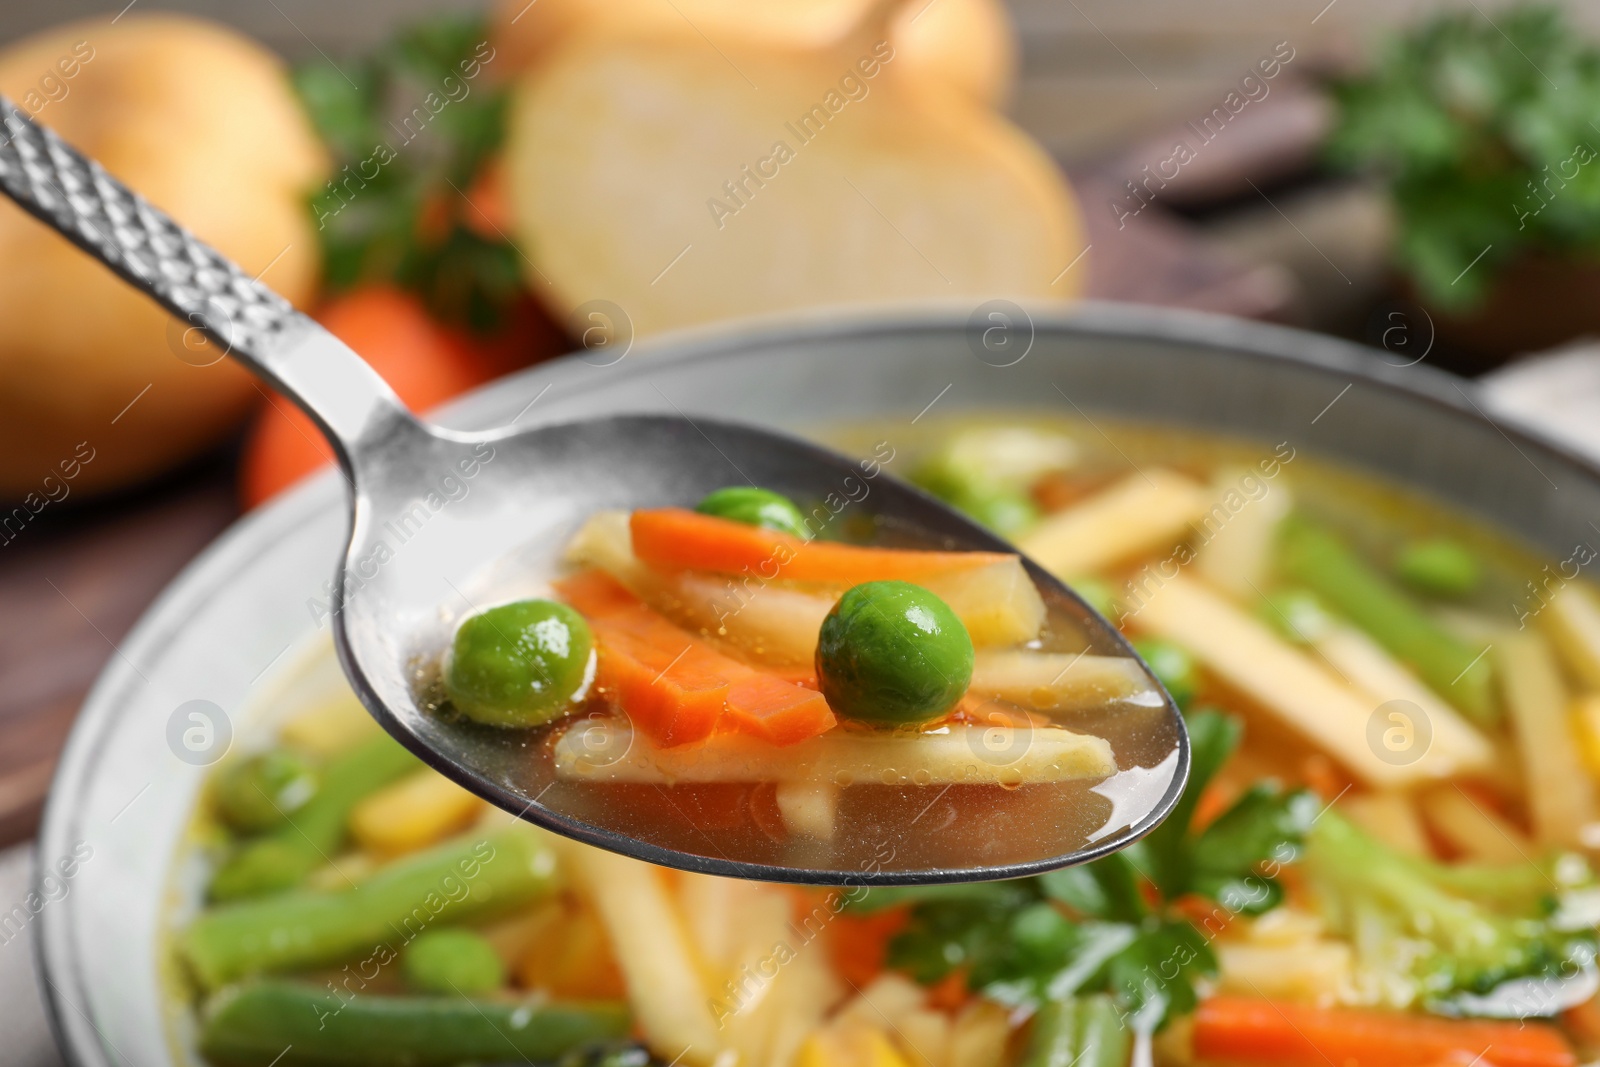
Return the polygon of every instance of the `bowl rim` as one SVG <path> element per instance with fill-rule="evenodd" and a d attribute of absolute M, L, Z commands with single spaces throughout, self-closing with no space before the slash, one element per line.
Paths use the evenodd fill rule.
<path fill-rule="evenodd" d="M 1258 362 L 1292 365 L 1357 382 L 1422 402 L 1454 418 L 1491 427 L 1532 464 L 1524 447 L 1563 463 L 1600 485 L 1600 463 L 1518 420 L 1492 418 L 1480 402 L 1481 385 L 1423 362 L 1399 366 L 1379 357 L 1382 350 L 1326 334 L 1204 311 L 1087 299 L 1076 303 L 1014 302 L 1032 330 L 1110 341 L 1155 341 L 1243 356 Z M 119 714 L 127 688 L 139 680 L 128 660 L 165 649 L 186 626 L 186 608 L 227 594 L 226 575 L 248 559 L 252 545 L 280 536 L 336 505 L 343 492 L 336 471 L 325 470 L 234 521 L 178 573 L 143 612 L 95 680 L 77 714 L 54 773 L 32 849 L 36 860 L 32 889 L 40 889 L 38 857 L 55 855 L 71 844 L 81 786 L 103 755 L 107 723 Z M 786 344 L 800 346 L 915 332 L 966 330 L 979 320 L 970 303 L 940 300 L 767 314 L 665 332 L 627 350 L 616 362 L 642 355 L 651 366 L 680 365 L 736 357 L 739 350 Z M 73 968 L 75 945 L 65 908 L 43 908 L 35 918 L 34 965 L 49 1024 L 61 1055 L 71 1065 L 110 1067 L 97 1027 L 56 984 L 65 983 L 82 997 L 81 977 Z M 542 382 L 540 394 L 572 384 L 596 368 L 581 349 L 495 380 L 428 413 L 446 425 L 471 424 L 509 395 L 525 396 Z M 612 389 L 613 379 L 592 379 L 573 396 Z"/>

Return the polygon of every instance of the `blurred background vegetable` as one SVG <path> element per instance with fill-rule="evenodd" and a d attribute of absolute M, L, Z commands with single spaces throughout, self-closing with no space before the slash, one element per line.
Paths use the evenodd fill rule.
<path fill-rule="evenodd" d="M 1492 20 L 1472 10 L 1443 12 L 1384 45 L 1370 71 L 1333 83 L 1340 116 L 1326 149 L 1336 165 L 1371 169 L 1384 181 L 1397 217 L 1394 259 L 1420 298 L 1455 322 L 1460 344 L 1545 347 L 1598 324 L 1592 295 L 1600 278 L 1600 165 L 1600 136 L 1592 122 L 1600 107 L 1600 47 L 1571 25 L 1561 7 L 1517 6 Z M 1469 325 L 1491 330 L 1489 338 L 1470 339 Z"/>
<path fill-rule="evenodd" d="M 327 157 L 289 87 L 285 67 L 273 53 L 230 29 L 198 19 L 133 11 L 112 26 L 100 20 L 58 27 L 9 46 L 0 57 L 0 89 L 173 217 L 298 305 L 313 300 L 321 265 L 304 197 L 326 175 Z M 217 443 L 235 427 L 260 394 L 253 378 L 157 307 L 8 201 L 0 203 L 0 319 L 7 323 L 0 345 L 0 499 L 19 501 L 87 441 L 94 455 L 71 480 L 71 490 L 86 494 L 149 478 Z M 41 95 L 41 78 L 50 79 L 51 97 Z"/>

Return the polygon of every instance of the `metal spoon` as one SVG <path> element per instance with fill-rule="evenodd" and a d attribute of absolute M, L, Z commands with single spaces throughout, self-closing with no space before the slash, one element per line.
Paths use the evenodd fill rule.
<path fill-rule="evenodd" d="M 869 785 L 877 814 L 853 820 L 851 833 L 825 846 L 788 848 L 781 832 L 768 837 L 724 831 L 710 808 L 731 802 L 749 812 L 771 800 L 744 790 L 594 786 L 585 793 L 556 780 L 530 735 L 462 724 L 428 706 L 427 679 L 459 618 L 547 576 L 577 523 L 600 509 L 692 503 L 714 488 L 749 482 L 810 501 L 843 494 L 879 529 L 941 547 L 1010 551 L 1008 545 L 934 499 L 848 458 L 760 429 L 684 417 L 628 416 L 470 435 L 420 423 L 354 351 L 0 97 L 0 186 L 16 202 L 205 335 L 304 409 L 327 435 L 352 490 L 350 539 L 334 580 L 334 635 L 342 666 L 360 699 L 385 729 L 438 771 L 511 813 L 576 839 L 660 864 L 726 876 L 837 885 L 916 884 L 1008 878 L 1087 861 L 1125 847 L 1158 824 L 1175 805 L 1188 775 L 1188 742 L 1178 710 L 1141 662 L 1158 702 L 1106 710 L 1085 727 L 1146 754 L 1109 778 L 1041 808 L 1031 787 L 959 803 L 946 785 Z M 1113 627 L 1049 574 L 1027 563 L 1058 624 L 1077 629 L 1088 652 L 1133 656 Z M 1014 759 L 1029 735 L 1019 730 L 995 751 L 974 747 L 974 763 Z"/>

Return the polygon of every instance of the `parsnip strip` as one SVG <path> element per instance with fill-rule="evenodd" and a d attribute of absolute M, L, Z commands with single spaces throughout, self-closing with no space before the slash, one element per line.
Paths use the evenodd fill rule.
<path fill-rule="evenodd" d="M 1524 832 L 1453 785 L 1443 785 L 1422 795 L 1420 805 L 1429 826 L 1470 860 L 1494 864 L 1511 865 L 1532 861 L 1538 858 L 1542 850 L 1530 840 Z"/>
<path fill-rule="evenodd" d="M 1441 746 L 1469 767 L 1483 768 L 1493 765 L 1493 748 L 1488 738 L 1424 684 L 1385 649 L 1363 631 L 1337 622 L 1313 637 L 1313 646 L 1349 683 L 1372 698 L 1376 707 L 1391 701 L 1400 700 L 1416 705 L 1427 719 L 1432 745 Z"/>
<path fill-rule="evenodd" d="M 1561 589 L 1550 601 L 1544 611 L 1546 631 L 1572 674 L 1587 687 L 1600 689 L 1600 598 L 1587 586 L 1573 583 Z"/>
<path fill-rule="evenodd" d="M 953 1022 L 948 1063 L 962 1067 L 1000 1067 L 1007 1062 L 1008 1043 L 1011 1035 L 1011 1026 L 1007 1011 L 991 1000 L 977 999 L 970 1002 L 956 1017 Z"/>
<path fill-rule="evenodd" d="M 1573 704 L 1549 645 L 1535 634 L 1523 633 L 1507 637 L 1492 650 L 1501 673 L 1504 699 L 1522 761 L 1527 802 L 1536 839 L 1543 845 L 1578 848 L 1585 845 L 1584 829 L 1594 822 L 1597 814 L 1594 781 L 1587 775 L 1574 727 Z"/>
<path fill-rule="evenodd" d="M 1160 587 L 1129 621 L 1136 629 L 1162 636 L 1188 649 L 1216 674 L 1327 751 L 1369 785 L 1393 787 L 1480 770 L 1483 752 L 1451 748 L 1449 731 L 1438 733 L 1426 751 L 1409 763 L 1382 757 L 1368 741 L 1369 720 L 1377 708 L 1371 698 L 1352 689 L 1322 664 L 1277 636 L 1267 626 L 1198 582 L 1179 574 Z"/>
<path fill-rule="evenodd" d="M 1217 945 L 1218 970 L 1221 985 L 1226 990 L 1252 996 L 1331 1004 L 1352 982 L 1353 954 L 1349 943 L 1329 940 L 1318 940 L 1296 945 L 1263 945 L 1223 941 Z"/>
<path fill-rule="evenodd" d="M 1241 601 L 1250 601 L 1264 582 L 1271 566 L 1273 544 L 1279 523 L 1292 509 L 1292 497 L 1288 489 L 1261 481 L 1268 491 L 1258 498 L 1243 496 L 1238 487 L 1252 472 L 1230 469 L 1221 473 L 1211 486 L 1212 505 L 1197 523 L 1199 544 L 1195 562 L 1196 572 L 1213 586 Z M 1243 502 L 1234 510 L 1230 494 L 1238 496 Z"/>
<path fill-rule="evenodd" d="M 1142 706 L 1160 706 L 1163 699 L 1135 660 L 1125 657 L 1067 653 L 1041 653 L 1022 650 L 983 651 L 977 654 L 969 691 L 978 696 L 1003 700 L 1040 711 L 1081 709 L 1119 702 Z"/>
<path fill-rule="evenodd" d="M 814 782 L 784 781 L 776 786 L 775 799 L 785 826 L 790 834 L 826 841 L 833 839 L 841 788 L 832 782 Z"/>
<path fill-rule="evenodd" d="M 1046 607 L 1034 583 L 1018 559 L 1013 558 L 983 567 L 929 578 L 920 584 L 944 600 L 962 621 L 975 645 L 979 647 L 1013 645 L 1029 641 L 1038 636 L 1046 617 Z"/>
<path fill-rule="evenodd" d="M 1431 852 L 1425 828 L 1409 795 L 1386 791 L 1348 796 L 1340 801 L 1339 808 L 1362 829 L 1379 841 L 1398 851 L 1412 856 L 1427 857 Z"/>
<path fill-rule="evenodd" d="M 659 869 L 635 860 L 575 842 L 563 842 L 561 852 L 589 894 L 608 933 L 625 980 L 634 1017 L 646 1040 L 655 1052 L 698 1067 L 711 1067 L 723 1047 L 697 969 L 694 955 Z"/>
<path fill-rule="evenodd" d="M 1090 574 L 1113 563 L 1174 546 L 1191 533 L 1190 524 L 1204 514 L 1209 504 L 1205 487 L 1191 478 L 1159 468 L 1133 475 L 1074 506 L 1050 516 L 1019 540 L 1021 550 L 1064 581 Z"/>
<path fill-rule="evenodd" d="M 1044 783 L 1104 777 L 1117 771 L 1111 747 L 1104 739 L 1055 727 L 948 726 L 942 732 L 900 736 L 869 736 L 838 730 L 783 748 L 739 734 L 718 734 L 702 742 L 659 750 L 621 724 L 588 722 L 566 732 L 555 744 L 555 773 L 566 779 L 654 784 L 794 781 L 899 785 L 998 784 Z"/>

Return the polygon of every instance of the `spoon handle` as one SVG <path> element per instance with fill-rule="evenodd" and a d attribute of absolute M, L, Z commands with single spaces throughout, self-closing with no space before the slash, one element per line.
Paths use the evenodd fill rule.
<path fill-rule="evenodd" d="M 193 328 L 295 400 L 320 425 L 347 463 L 357 443 L 416 422 L 378 375 L 360 357 L 283 298 L 110 175 L 100 164 L 74 149 L 4 96 L 0 96 L 0 191 Z"/>

